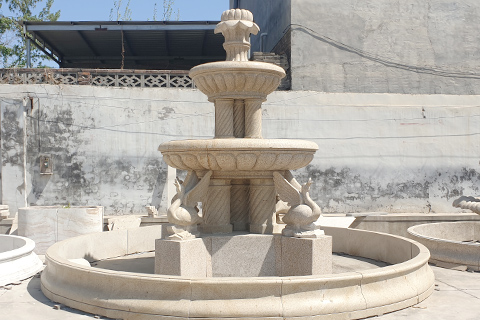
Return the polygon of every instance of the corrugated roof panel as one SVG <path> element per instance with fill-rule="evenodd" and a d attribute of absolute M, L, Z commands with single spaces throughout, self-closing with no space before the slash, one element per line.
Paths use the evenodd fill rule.
<path fill-rule="evenodd" d="M 24 22 L 30 34 L 40 36 L 44 40 L 47 48 L 55 50 L 63 60 L 60 65 L 66 68 L 70 67 L 87 68 L 119 68 L 121 64 L 122 52 L 122 29 L 124 34 L 125 68 L 160 69 L 188 69 L 200 63 L 225 59 L 225 52 L 222 47 L 223 41 L 223 36 L 214 34 L 213 30 L 217 22 L 126 22 L 99 21 L 95 22 Z"/>

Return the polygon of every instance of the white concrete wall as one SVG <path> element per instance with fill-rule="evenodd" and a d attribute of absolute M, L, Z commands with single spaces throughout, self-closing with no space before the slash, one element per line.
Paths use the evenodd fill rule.
<path fill-rule="evenodd" d="M 450 203 L 459 195 L 480 195 L 480 96 L 325 93 L 301 92 L 274 92 L 263 105 L 264 138 L 287 138 L 313 140 L 321 147 L 310 166 L 296 173 L 299 182 L 305 182 L 308 176 L 313 177 L 312 195 L 324 212 L 352 212 L 375 211 L 400 212 L 458 212 Z M 157 147 L 160 143 L 171 140 L 213 137 L 214 127 L 213 106 L 200 91 L 185 89 L 153 89 L 34 85 L 0 85 L 1 108 L 18 109 L 17 115 L 25 114 L 26 148 L 25 183 L 7 176 L 12 159 L 2 156 L 2 200 L 10 205 L 17 200 L 12 193 L 25 190 L 28 205 L 101 205 L 106 207 L 105 215 L 116 214 L 146 213 L 144 206 L 153 204 L 158 206 L 166 195 L 165 183 L 167 171 Z M 39 174 L 39 157 L 43 154 L 52 154 L 54 163 L 54 175 L 45 176 Z M 2 148 L 5 132 L 21 125 L 13 125 L 2 116 Z M 22 101 L 25 97 L 28 102 L 24 108 Z M 30 104 L 29 97 L 33 97 L 33 109 Z"/>
<path fill-rule="evenodd" d="M 2 127 L 3 156 L 2 170 L 3 202 L 9 205 L 13 214 L 17 206 L 32 205 L 102 205 L 106 207 L 105 215 L 118 214 L 146 213 L 145 205 L 155 205 L 159 207 L 163 197 L 163 209 L 167 206 L 165 181 L 167 174 L 167 167 L 157 149 L 162 142 L 171 140 L 213 136 L 213 108 L 204 96 L 197 91 L 176 89 L 153 89 L 100 88 L 84 86 L 14 85 L 0 85 L 0 98 L 2 102 L 2 110 L 16 110 L 15 121 L 2 115 Z M 53 160 L 53 175 L 40 175 L 39 155 L 51 155 Z M 3 137 L 11 131 L 20 132 L 23 128 L 23 120 L 26 125 L 26 165 L 23 171 L 23 148 L 22 137 L 11 138 L 7 141 Z M 26 108 L 21 102 L 25 98 L 27 102 Z M 26 184 L 22 183 L 24 171 Z M 33 108 L 29 99 L 33 98 Z M 18 174 L 17 167 L 22 169 Z"/>
<path fill-rule="evenodd" d="M 314 141 L 321 147 L 311 165 L 299 172 L 304 181 L 310 175 L 315 182 L 313 196 L 325 212 L 350 212 L 373 211 L 402 212 L 454 212 L 450 202 L 461 194 L 479 195 L 480 191 L 480 113 L 479 96 L 364 94 L 330 94 L 314 92 L 276 92 L 264 106 L 265 136 L 272 137 L 309 139 Z"/>

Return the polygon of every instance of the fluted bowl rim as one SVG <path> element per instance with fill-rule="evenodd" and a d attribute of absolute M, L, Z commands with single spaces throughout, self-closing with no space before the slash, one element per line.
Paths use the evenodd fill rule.
<path fill-rule="evenodd" d="M 255 61 L 219 61 L 202 64 L 197 66 L 190 69 L 189 75 L 192 79 L 200 75 L 220 73 L 242 72 L 257 73 L 269 73 L 278 76 L 281 80 L 286 74 L 284 69 L 274 64 L 269 63 L 265 62 Z"/>

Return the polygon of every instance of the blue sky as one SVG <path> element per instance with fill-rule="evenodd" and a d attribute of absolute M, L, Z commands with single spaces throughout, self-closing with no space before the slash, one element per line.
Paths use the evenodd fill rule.
<path fill-rule="evenodd" d="M 61 10 L 60 21 L 95 21 L 110 20 L 110 11 L 114 6 L 114 0 L 55 0 L 51 11 Z M 174 12 L 179 10 L 180 18 L 179 20 L 186 21 L 220 20 L 221 13 L 225 10 L 229 9 L 229 0 L 174 0 Z M 157 3 L 157 20 L 161 20 L 163 9 L 163 0 L 130 0 L 130 7 L 132 14 L 132 20 L 143 21 L 153 19 L 153 12 L 154 4 Z M 124 7 L 128 0 L 122 0 L 122 7 Z M 173 21 L 176 16 L 175 13 L 171 16 Z"/>

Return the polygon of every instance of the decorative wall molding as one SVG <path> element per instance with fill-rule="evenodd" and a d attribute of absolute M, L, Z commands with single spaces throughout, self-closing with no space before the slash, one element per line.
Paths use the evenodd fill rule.
<path fill-rule="evenodd" d="M 49 84 L 58 85 L 62 84 L 73 85 L 88 85 L 97 86 L 120 87 L 162 88 L 195 88 L 194 83 L 188 75 L 188 71 L 178 70 L 137 70 L 105 69 L 49 69 L 45 68 L 39 69 L 0 69 L 0 84 Z"/>

